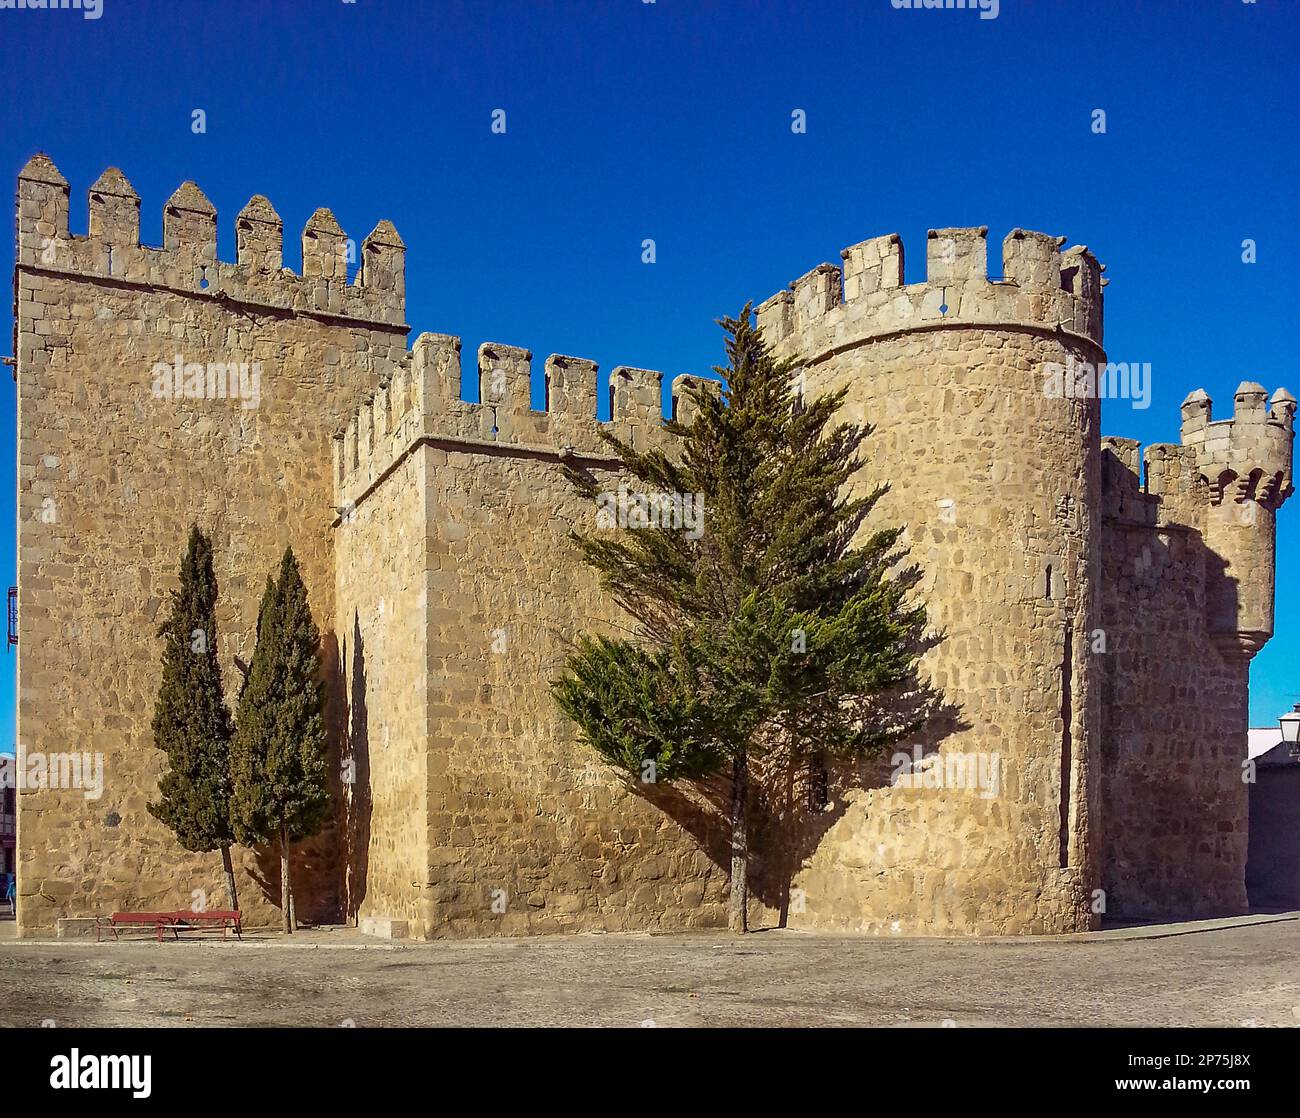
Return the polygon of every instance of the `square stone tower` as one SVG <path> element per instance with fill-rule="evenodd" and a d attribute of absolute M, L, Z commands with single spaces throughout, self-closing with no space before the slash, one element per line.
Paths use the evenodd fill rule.
<path fill-rule="evenodd" d="M 121 172 L 109 168 L 89 190 L 88 233 L 71 233 L 69 185 L 48 157 L 35 156 L 18 180 L 16 277 L 19 613 L 17 734 L 22 755 L 102 754 L 104 789 L 97 799 L 78 788 L 25 787 L 19 792 L 19 926 L 22 934 L 52 931 L 56 918 L 131 908 L 187 907 L 192 889 L 223 896 L 216 855 L 188 855 L 147 811 L 164 758 L 152 747 L 150 719 L 159 677 L 156 631 L 174 586 L 188 525 L 196 521 L 213 534 L 221 596 L 218 620 L 223 677 L 233 700 L 242 663 L 251 658 L 260 588 L 286 545 L 295 547 L 317 618 L 333 617 L 333 497 L 328 443 L 363 391 L 372 389 L 405 357 L 403 246 L 385 222 L 363 244 L 356 279 L 346 277 L 347 239 L 327 210 L 318 210 L 302 233 L 303 275 L 282 268 L 282 222 L 266 198 L 254 197 L 236 219 L 237 262 L 217 259 L 217 212 L 194 183 L 184 183 L 165 204 L 162 248 L 139 244 L 139 198 Z M 303 853 L 301 915 L 326 917 L 338 910 L 336 835 L 328 833 Z M 254 883 L 267 867 L 239 849 L 250 918 L 273 922 L 274 912 Z M 342 710 L 334 708 L 330 720 L 337 740 Z M 337 652 L 331 640 L 325 656 L 337 672 Z"/>

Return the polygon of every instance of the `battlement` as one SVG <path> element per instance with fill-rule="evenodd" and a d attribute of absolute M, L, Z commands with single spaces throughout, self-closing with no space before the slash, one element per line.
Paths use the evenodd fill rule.
<path fill-rule="evenodd" d="M 1073 335 L 1100 347 L 1102 340 L 1102 293 L 1104 268 L 1084 245 L 1061 251 L 1064 239 L 1015 228 L 1003 241 L 1003 279 L 989 279 L 987 264 L 987 227 L 930 229 L 926 241 L 927 279 L 923 283 L 904 285 L 904 246 L 896 233 L 860 242 L 841 251 L 842 267 L 828 263 L 816 267 L 759 305 L 756 319 L 768 343 L 786 353 L 798 347 L 809 361 L 848 345 L 903 331 L 959 325 L 1024 325 Z"/>
<path fill-rule="evenodd" d="M 1140 444 L 1137 440 L 1103 435 L 1101 439 L 1102 457 L 1102 490 L 1103 514 L 1109 518 L 1133 524 L 1152 525 L 1157 523 L 1159 499 L 1149 494 L 1144 488 L 1139 457 Z"/>
<path fill-rule="evenodd" d="M 476 357 L 480 403 L 461 400 L 461 338 L 423 332 L 398 368 L 360 406 L 334 440 L 334 474 L 338 507 L 345 508 L 356 501 L 419 441 L 454 442 L 469 450 L 594 459 L 614 464 L 617 457 L 599 435 L 605 430 L 640 450 L 669 445 L 662 405 L 662 372 L 619 365 L 610 374 L 611 421 L 598 421 L 598 364 L 590 359 L 554 354 L 543 363 L 544 411 L 531 408 L 533 355 L 527 349 L 491 342 L 480 345 Z M 684 390 L 698 379 L 684 374 L 672 381 L 673 414 L 689 423 L 691 404 Z"/>
<path fill-rule="evenodd" d="M 1181 452 L 1176 456 L 1166 452 L 1160 456 L 1162 464 L 1180 462 L 1207 486 L 1210 503 L 1217 506 L 1226 498 L 1238 502 L 1253 500 L 1268 508 L 1276 508 L 1293 492 L 1292 455 L 1296 401 L 1290 392 L 1280 387 L 1269 401 L 1263 385 L 1243 381 L 1234 394 L 1234 418 L 1213 421 L 1211 398 L 1200 388 L 1187 396 L 1182 405 Z M 1158 474 L 1161 490 L 1173 482 L 1172 472 L 1167 467 Z M 1150 469 L 1153 447 L 1148 450 L 1150 488 L 1155 490 L 1157 481 Z"/>
<path fill-rule="evenodd" d="M 328 209 L 316 210 L 302 233 L 303 275 L 283 267 L 283 223 L 268 199 L 255 194 L 236 218 L 236 263 L 217 259 L 217 210 L 194 182 L 184 182 L 164 204 L 162 248 L 140 245 L 140 199 L 126 177 L 116 168 L 108 168 L 89 189 L 87 235 L 69 232 L 70 187 L 67 181 L 45 154 L 36 154 L 18 176 L 16 261 L 19 267 L 80 276 L 109 278 L 121 283 L 167 288 L 198 296 L 261 305 L 285 311 L 320 314 L 403 327 L 405 312 L 404 245 L 390 221 L 381 221 L 362 243 L 355 281 L 346 282 L 349 240 Z"/>

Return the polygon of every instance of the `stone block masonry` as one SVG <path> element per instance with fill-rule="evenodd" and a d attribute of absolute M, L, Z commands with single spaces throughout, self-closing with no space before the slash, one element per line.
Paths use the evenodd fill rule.
<path fill-rule="evenodd" d="M 689 928 L 724 923 L 725 876 L 682 825 L 701 813 L 688 797 L 668 792 L 652 805 L 579 749 L 548 693 L 570 640 L 594 625 L 616 626 L 618 611 L 599 594 L 594 574 L 575 563 L 570 531 L 593 527 L 594 509 L 574 496 L 559 467 L 562 460 L 612 479 L 619 465 L 597 434 L 595 362 L 553 355 L 544 364 L 548 411 L 530 410 L 530 353 L 490 342 L 477 351 L 481 404 L 460 401 L 460 339 L 424 334 L 400 366 L 335 436 L 337 623 L 352 717 L 349 747 L 359 775 L 347 810 L 349 907 L 362 917 L 396 914 L 424 935 Z M 637 446 L 663 439 L 660 373 L 614 369 L 612 430 Z"/>
<path fill-rule="evenodd" d="M 846 418 L 874 424 L 861 485 L 892 487 L 878 507 L 885 521 L 905 522 L 913 557 L 926 571 L 920 590 L 944 639 L 927 657 L 928 674 L 953 707 L 951 724 L 935 723 L 918 744 L 923 769 L 936 769 L 953 756 L 999 757 L 1003 784 L 997 797 L 903 781 L 878 766 L 841 774 L 826 811 L 784 837 L 802 907 L 790 923 L 895 934 L 1052 932 L 1096 927 L 1101 914 L 1152 918 L 1236 913 L 1245 909 L 1247 664 L 1272 633 L 1274 513 L 1290 492 L 1295 398 L 1248 382 L 1238 389 L 1234 420 L 1212 424 L 1209 399 L 1199 390 L 1183 406 L 1182 446 L 1148 448 L 1145 483 L 1137 477 L 1136 445 L 1100 437 L 1100 399 L 1044 392 L 1044 370 L 1071 363 L 1101 365 L 1103 268 L 1085 247 L 1016 229 L 1003 242 L 1003 279 L 989 279 L 985 228 L 931 230 L 925 282 L 905 285 L 901 239 L 881 236 L 843 250 L 843 268 L 822 264 L 758 307 L 758 321 L 781 355 L 796 359 L 805 392 L 847 389 Z"/>
<path fill-rule="evenodd" d="M 387 220 L 375 225 L 349 282 L 344 232 L 326 209 L 305 225 L 301 275 L 283 268 L 281 218 L 260 194 L 236 216 L 236 262 L 217 259 L 216 210 L 187 182 L 166 202 L 162 248 L 139 245 L 139 199 L 121 172 L 109 169 L 90 189 L 86 235 L 70 233 L 68 182 L 40 155 L 19 174 L 16 286 L 19 417 L 19 741 L 24 750 L 103 753 L 104 793 L 93 801 L 76 789 L 25 789 L 18 800 L 20 934 L 51 934 L 57 920 L 129 908 L 182 908 L 195 890 L 223 896 L 218 857 L 186 854 L 147 813 L 162 764 L 148 728 L 159 673 L 155 630 L 192 520 L 212 531 L 219 566 L 221 664 L 232 699 L 252 650 L 260 587 L 286 543 L 295 547 L 324 634 L 337 811 L 327 832 L 295 851 L 300 915 L 431 937 L 724 925 L 727 859 L 712 789 L 629 788 L 582 749 L 548 694 L 569 640 L 592 627 L 617 631 L 621 617 L 577 558 L 568 533 L 596 522 L 560 474 L 564 463 L 617 486 L 619 465 L 599 435 L 604 427 L 640 448 L 673 446 L 662 426 L 662 374 L 629 366 L 610 373 L 612 420 L 598 423 L 596 363 L 489 342 L 468 358 L 481 403 L 463 402 L 461 340 L 425 332 L 407 348 L 403 241 Z M 1101 913 L 1180 916 L 1238 911 L 1244 906 L 1246 662 L 1272 632 L 1274 515 L 1290 491 L 1294 399 L 1243 383 L 1232 421 L 1212 421 L 1204 393 L 1187 398 L 1180 445 L 1148 448 L 1143 481 L 1135 445 L 1100 438 L 1100 401 L 1043 392 L 1044 367 L 1102 361 L 1102 267 L 1088 249 L 1018 229 L 1003 244 L 1003 279 L 987 277 L 987 229 L 932 230 L 925 283 L 903 283 L 903 242 L 892 234 L 856 244 L 758 307 L 759 325 L 811 395 L 846 387 L 845 418 L 874 424 L 860 485 L 890 484 L 879 518 L 904 525 L 939 641 L 923 662 L 946 711 L 895 759 L 825 775 L 826 801 L 801 803 L 756 837 L 755 917 L 784 913 L 791 924 L 888 934 L 1057 932 L 1096 927 Z M 241 896 L 251 924 L 277 922 L 274 866 L 238 849 Z M 673 412 L 689 422 L 684 378 L 676 379 Z M 544 410 L 531 409 L 533 376 L 544 385 Z"/>
<path fill-rule="evenodd" d="M 1041 371 L 1047 363 L 1096 359 L 1101 343 L 1100 267 L 1085 248 L 1060 254 L 1058 239 L 1016 230 L 1004 242 L 1004 281 L 989 282 L 985 228 L 932 230 L 927 242 L 928 280 L 903 285 L 903 245 L 895 235 L 845 249 L 844 270 L 824 264 L 760 306 L 757 318 L 781 355 L 797 359 L 808 394 L 848 389 L 844 418 L 876 427 L 865 447 L 861 486 L 891 485 L 878 507 L 882 523 L 905 523 L 912 559 L 925 570 L 919 591 L 943 640 L 926 656 L 926 673 L 951 707 L 917 741 L 925 766 L 957 756 L 997 758 L 1002 777 L 998 796 L 904 780 L 878 766 L 833 773 L 828 810 L 808 819 L 791 858 L 804 903 L 791 924 L 893 933 L 1003 934 L 1083 930 L 1098 924 L 1091 897 L 1102 886 L 1094 821 L 1099 707 L 1088 635 L 1097 625 L 1093 565 L 1100 482 L 1097 399 L 1054 399 L 1044 393 Z"/>
<path fill-rule="evenodd" d="M 218 619 L 223 676 L 232 701 L 252 652 L 261 586 L 288 543 L 299 557 L 313 609 L 328 633 L 334 613 L 333 481 L 328 450 L 332 433 L 355 408 L 355 401 L 405 358 L 400 240 L 382 223 L 363 245 L 359 281 L 347 285 L 337 224 L 320 210 L 303 230 L 304 276 L 280 268 L 281 222 L 266 199 L 254 198 L 237 219 L 238 263 L 216 260 L 216 211 L 194 184 L 183 184 L 165 205 L 163 248 L 139 245 L 139 199 L 121 172 L 109 169 L 90 190 L 88 234 L 69 233 L 69 186 L 49 159 L 37 155 L 19 175 L 17 229 L 18 532 L 20 617 L 18 739 L 24 751 L 86 749 L 104 754 L 105 793 L 93 802 L 74 790 L 27 789 L 19 795 L 21 934 L 50 933 L 57 917 L 188 906 L 195 890 L 224 899 L 219 856 L 187 854 L 145 810 L 155 791 L 163 756 L 152 747 L 150 721 L 159 672 L 156 629 L 177 575 L 187 525 L 195 520 L 213 534 L 221 594 Z M 154 392 L 154 367 L 181 354 L 186 363 L 260 363 L 259 406 L 221 398 L 174 398 Z M 337 826 L 298 851 L 299 915 L 309 919 L 335 918 L 339 907 Z M 275 902 L 257 883 L 274 866 L 238 848 L 241 899 L 252 922 L 275 923 Z M 331 734 L 337 750 L 345 707 L 332 687 Z M 338 673 L 337 643 L 331 634 L 324 655 L 332 673 Z"/>

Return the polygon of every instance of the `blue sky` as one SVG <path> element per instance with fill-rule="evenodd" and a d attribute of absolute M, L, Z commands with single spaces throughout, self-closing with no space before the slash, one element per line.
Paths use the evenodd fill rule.
<path fill-rule="evenodd" d="M 1294 335 L 1300 215 L 1296 104 L 1300 102 L 1300 5 L 1290 2 L 1001 2 L 996 20 L 965 11 L 897 11 L 889 1 L 765 4 L 616 1 L 596 3 L 148 2 L 105 0 L 99 20 L 70 11 L 0 10 L 0 167 L 12 177 L 34 150 L 46 150 L 73 184 L 73 231 L 85 232 L 85 190 L 108 164 L 121 167 L 143 198 L 143 239 L 160 243 L 162 203 L 183 179 L 195 179 L 220 210 L 221 257 L 233 260 L 233 217 L 253 192 L 267 193 L 286 222 L 286 264 L 297 266 L 297 233 L 316 206 L 327 205 L 358 241 L 386 216 L 408 242 L 408 320 L 414 328 L 461 335 L 468 353 L 485 339 L 592 358 L 677 372 L 703 370 L 721 358 L 715 317 L 766 296 L 848 244 L 888 231 L 904 235 L 909 282 L 922 279 L 927 228 L 988 224 L 992 246 L 1016 225 L 1087 243 L 1107 265 L 1106 346 L 1112 359 L 1152 362 L 1151 408 L 1105 405 L 1104 433 L 1176 442 L 1181 398 L 1204 386 L 1224 418 L 1241 379 L 1300 390 Z M 1280 516 L 1276 637 L 1252 664 L 1252 725 L 1268 724 L 1300 697 L 1300 503 Z M 13 740 L 13 656 L 0 668 L 0 749 Z M 14 582 L 13 501 L 0 534 L 0 569 Z M 13 447 L 14 389 L 0 381 L 0 424 Z M 13 493 L 13 453 L 0 459 L 0 488 Z M 1244 238 L 1257 241 L 1258 263 L 1241 262 Z M 792 110 L 806 110 L 807 134 L 791 132 Z M 656 264 L 640 262 L 644 238 L 656 241 Z M 506 110 L 506 134 L 491 133 L 491 113 Z M 1105 136 L 1090 129 L 1095 108 L 1107 112 Z M 3 338 L 11 337 L 10 299 L 2 300 Z M 193 110 L 206 112 L 206 133 L 192 132 Z"/>

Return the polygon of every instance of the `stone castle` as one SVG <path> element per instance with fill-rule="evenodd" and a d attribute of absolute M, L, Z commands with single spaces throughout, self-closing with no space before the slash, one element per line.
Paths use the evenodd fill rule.
<path fill-rule="evenodd" d="M 52 780 L 18 795 L 19 932 L 49 935 L 62 917 L 188 906 L 196 888 L 224 900 L 218 856 L 187 854 L 147 812 L 163 762 L 149 731 L 160 666 L 156 633 L 192 521 L 212 532 L 218 562 L 220 654 L 230 696 L 252 651 L 261 585 L 287 543 L 296 551 L 323 634 L 339 810 L 329 829 L 293 852 L 301 918 L 404 922 L 414 937 L 724 926 L 728 860 L 717 789 L 628 787 L 580 746 L 547 692 L 570 637 L 620 620 L 568 539 L 593 514 L 560 476 L 565 461 L 616 485 L 619 465 L 598 437 L 596 363 L 554 354 L 542 364 L 546 410 L 532 410 L 533 355 L 512 345 L 482 344 L 473 361 L 482 403 L 463 401 L 460 339 L 426 332 L 407 345 L 403 241 L 385 220 L 364 241 L 350 282 L 347 237 L 326 209 L 303 229 L 301 275 L 283 267 L 281 218 L 261 195 L 236 216 L 237 261 L 218 260 L 216 210 L 192 182 L 165 203 L 162 248 L 139 244 L 140 198 L 115 168 L 90 187 L 87 234 L 69 232 L 70 185 L 40 154 L 19 173 L 15 271 L 19 570 L 18 730 L 21 755 L 103 754 L 102 794 Z M 1246 744 L 1248 661 L 1273 632 L 1274 514 L 1290 492 L 1294 397 L 1242 383 L 1230 419 L 1215 420 L 1203 391 L 1186 397 L 1179 443 L 1147 447 L 1101 435 L 1099 394 L 1046 392 L 1046 368 L 1102 367 L 1102 267 L 1088 249 L 1018 229 L 1003 241 L 1003 279 L 989 279 L 985 228 L 932 230 L 926 282 L 906 285 L 897 235 L 857 243 L 759 306 L 757 318 L 770 345 L 799 361 L 802 392 L 849 388 L 845 418 L 873 423 L 863 484 L 889 481 L 879 521 L 903 524 L 939 641 L 923 664 L 954 713 L 902 748 L 918 758 L 904 780 L 890 760 L 820 774 L 755 841 L 754 906 L 795 926 L 900 934 L 1046 933 L 1094 928 L 1106 914 L 1154 918 L 1243 912 L 1247 827 Z M 609 376 L 610 428 L 640 448 L 665 439 L 661 373 L 618 366 Z M 248 921 L 275 924 L 278 883 L 268 852 L 235 850 Z M 973 789 L 947 779 L 968 758 L 990 759 L 997 780 Z M 680 377 L 671 384 L 672 411 L 689 420 Z"/>

